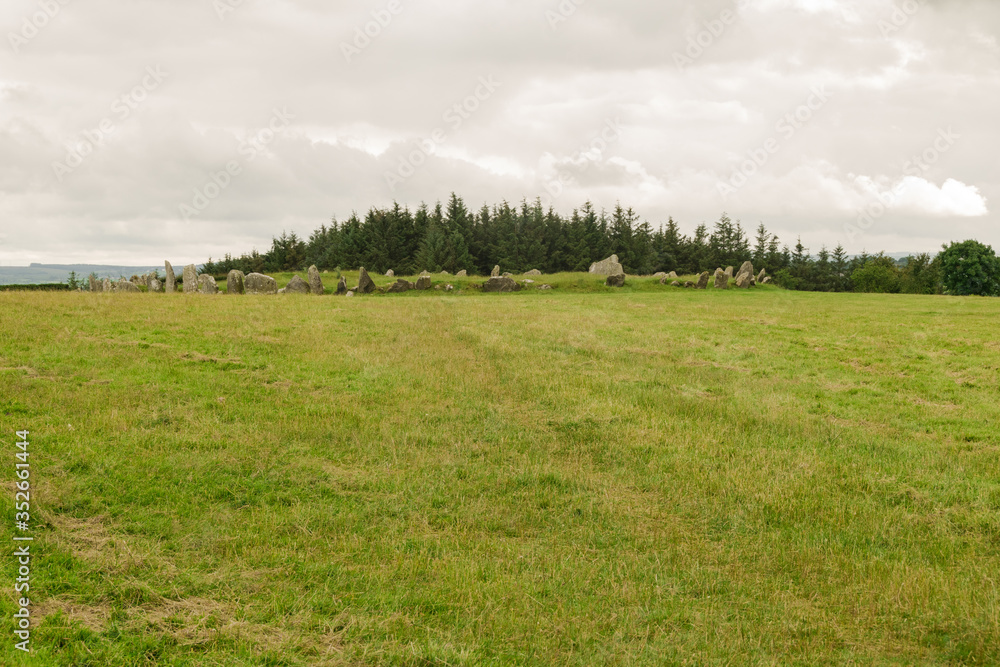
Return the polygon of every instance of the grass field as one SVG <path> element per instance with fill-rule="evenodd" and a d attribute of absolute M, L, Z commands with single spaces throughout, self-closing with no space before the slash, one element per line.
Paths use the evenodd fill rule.
<path fill-rule="evenodd" d="M 1 538 L 13 545 L 15 430 L 31 430 L 32 570 L 33 656 L 14 651 L 14 558 L 4 557 L 0 665 L 907 665 L 1000 664 L 1000 300 L 666 288 L 648 279 L 611 292 L 584 276 L 538 277 L 558 289 L 505 295 L 427 293 L 357 298 L 0 293 L 0 477 L 4 482 Z"/>

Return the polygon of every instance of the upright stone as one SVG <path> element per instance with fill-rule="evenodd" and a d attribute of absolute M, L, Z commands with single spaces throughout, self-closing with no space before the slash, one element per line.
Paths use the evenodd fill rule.
<path fill-rule="evenodd" d="M 500 267 L 499 265 L 496 265 L 493 269 L 491 273 L 491 277 L 499 277 L 501 272 Z"/>
<path fill-rule="evenodd" d="M 204 274 L 198 277 L 198 291 L 203 294 L 218 294 L 219 290 L 216 282 L 213 276 L 206 274 Z M 187 281 L 185 279 L 185 285 L 187 285 Z"/>
<path fill-rule="evenodd" d="M 706 271 L 700 274 L 698 282 L 696 286 L 697 289 L 707 289 L 710 278 L 710 273 Z"/>
<path fill-rule="evenodd" d="M 728 289 L 729 285 L 729 279 L 727 274 L 720 268 L 716 270 L 714 278 L 715 287 L 718 289 Z"/>
<path fill-rule="evenodd" d="M 184 267 L 183 272 L 183 289 L 184 293 L 193 293 L 197 292 L 199 288 L 198 275 L 195 265 L 191 264 Z"/>
<path fill-rule="evenodd" d="M 674 279 L 678 279 L 679 277 L 676 271 L 672 271 L 667 274 L 667 278 Z"/>
<path fill-rule="evenodd" d="M 325 290 L 318 268 L 314 265 L 309 268 L 308 273 L 308 282 L 310 293 L 314 295 L 323 295 Z"/>
<path fill-rule="evenodd" d="M 150 275 L 147 282 L 147 292 L 152 293 L 158 293 L 162 292 L 162 284 L 158 278 L 154 275 Z"/>
<path fill-rule="evenodd" d="M 165 291 L 168 293 L 174 293 L 176 286 L 176 280 L 173 268 L 169 261 L 165 261 L 165 271 L 166 275 L 165 282 L 166 280 Z"/>
<path fill-rule="evenodd" d="M 589 270 L 589 273 L 597 275 L 613 276 L 625 273 L 617 255 L 612 255 L 608 259 L 592 264 Z"/>
<path fill-rule="evenodd" d="M 726 268 L 725 272 L 730 279 L 731 279 L 735 277 L 734 271 L 734 267 L 730 266 Z"/>
<path fill-rule="evenodd" d="M 361 267 L 359 279 L 358 290 L 361 294 L 370 294 L 375 291 L 376 285 L 367 272 L 364 267 Z"/>
<path fill-rule="evenodd" d="M 283 290 L 283 293 L 309 294 L 311 290 L 309 284 L 296 274 L 293 277 Z"/>
<path fill-rule="evenodd" d="M 456 277 L 461 278 L 468 277 L 468 272 L 465 270 L 460 270 L 456 275 Z"/>
<path fill-rule="evenodd" d="M 102 292 L 106 293 L 110 293 L 112 290 L 112 284 L 109 278 L 103 278 L 102 287 Z"/>
<path fill-rule="evenodd" d="M 141 291 L 137 285 L 129 280 L 129 282 L 123 278 L 114 286 L 114 291 L 120 293 L 138 293 Z"/>
<path fill-rule="evenodd" d="M 348 290 L 346 280 L 342 275 L 337 285 L 336 295 L 340 296 L 348 294 Z"/>
<path fill-rule="evenodd" d="M 385 277 L 395 277 L 394 271 L 391 269 L 385 273 Z"/>
<path fill-rule="evenodd" d="M 94 275 L 92 273 L 89 277 L 89 288 L 90 292 L 95 293 L 99 291 L 98 283 Z"/>
<path fill-rule="evenodd" d="M 245 294 L 245 275 L 240 271 L 235 269 L 230 271 L 227 277 L 227 294 L 234 295 L 241 295 Z"/>
<path fill-rule="evenodd" d="M 254 295 L 258 294 L 269 295 L 277 293 L 277 284 L 275 279 L 269 276 L 257 273 L 251 273 L 245 277 L 244 282 L 245 293 L 249 295 Z"/>
<path fill-rule="evenodd" d="M 415 289 L 421 291 L 430 290 L 432 286 L 431 277 L 429 276 L 421 276 L 416 283 Z"/>
<path fill-rule="evenodd" d="M 762 268 L 760 272 L 755 279 L 758 284 L 762 284 L 766 276 L 766 270 Z"/>
<path fill-rule="evenodd" d="M 752 262 L 746 261 L 741 267 L 736 277 L 736 283 L 738 288 L 747 289 L 756 283 L 754 275 L 754 268 Z"/>
<path fill-rule="evenodd" d="M 625 273 L 620 273 L 620 274 L 608 276 L 606 280 L 606 286 L 613 287 L 624 287 L 625 281 Z"/>

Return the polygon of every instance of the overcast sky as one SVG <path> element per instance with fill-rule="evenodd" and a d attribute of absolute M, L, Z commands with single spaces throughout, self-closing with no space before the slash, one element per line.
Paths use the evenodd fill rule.
<path fill-rule="evenodd" d="M 972 0 L 524 0 L 335 2 L 316 0 L 2 0 L 0 24 L 0 265 L 46 263 L 184 263 L 265 247 L 284 229 L 305 235 L 335 216 L 341 220 L 372 205 L 435 203 L 455 191 L 471 206 L 540 197 L 566 215 L 588 199 L 600 207 L 630 206 L 656 227 L 673 215 L 686 233 L 726 212 L 749 229 L 762 222 L 791 245 L 799 234 L 811 250 L 843 243 L 848 250 L 933 251 L 946 241 L 976 238 L 1000 249 L 998 131 L 1000 2 Z"/>

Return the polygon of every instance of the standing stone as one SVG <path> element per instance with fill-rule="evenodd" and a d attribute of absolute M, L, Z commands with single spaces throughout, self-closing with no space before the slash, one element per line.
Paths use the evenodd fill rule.
<path fill-rule="evenodd" d="M 440 275 L 444 275 L 446 276 L 450 275 L 448 271 L 444 270 L 443 270 Z"/>
<path fill-rule="evenodd" d="M 104 278 L 102 284 L 102 292 L 106 293 L 110 293 L 112 290 L 112 284 L 109 278 Z"/>
<path fill-rule="evenodd" d="M 204 274 L 198 277 L 198 291 L 203 294 L 218 294 L 219 290 L 216 282 L 213 276 L 206 274 Z M 185 281 L 185 286 L 187 285 L 187 281 Z"/>
<path fill-rule="evenodd" d="M 421 276 L 416 283 L 415 288 L 417 290 L 423 291 L 426 290 L 430 290 L 432 285 L 430 276 Z"/>
<path fill-rule="evenodd" d="M 227 277 L 227 294 L 234 295 L 241 295 L 245 294 L 245 275 L 240 271 L 235 269 L 230 271 Z"/>
<path fill-rule="evenodd" d="M 756 278 L 756 282 L 759 284 L 762 284 L 766 276 L 766 269 L 762 268 L 760 272 Z"/>
<path fill-rule="evenodd" d="M 674 279 L 678 279 L 679 277 L 676 271 L 672 271 L 667 274 L 667 278 Z"/>
<path fill-rule="evenodd" d="M 370 294 L 375 291 L 376 285 L 367 272 L 364 267 L 361 266 L 359 280 L 358 291 L 363 294 Z"/>
<path fill-rule="evenodd" d="M 725 272 L 730 279 L 734 278 L 734 267 L 730 266 L 726 268 Z"/>
<path fill-rule="evenodd" d="M 697 289 L 707 289 L 710 277 L 709 271 L 708 273 L 707 271 L 700 274 L 698 282 L 696 286 Z"/>
<path fill-rule="evenodd" d="M 151 276 L 148 281 L 147 286 L 147 291 L 150 293 L 158 293 L 162 292 L 162 284 L 156 276 Z"/>
<path fill-rule="evenodd" d="M 176 286 L 176 280 L 173 268 L 169 261 L 165 261 L 166 285 L 164 290 L 168 293 L 174 293 Z"/>
<path fill-rule="evenodd" d="M 260 294 L 269 295 L 277 293 L 277 284 L 275 279 L 269 276 L 257 273 L 251 273 L 245 277 L 244 282 L 245 294 L 252 295 Z"/>
<path fill-rule="evenodd" d="M 620 273 L 620 274 L 608 276 L 606 280 L 606 286 L 613 287 L 624 287 L 625 281 L 625 273 Z"/>
<path fill-rule="evenodd" d="M 499 293 L 506 293 L 520 291 L 521 287 L 516 281 L 509 277 L 492 276 L 482 287 L 482 292 Z"/>
<path fill-rule="evenodd" d="M 308 284 L 311 295 L 324 295 L 325 289 L 318 269 L 315 265 L 308 268 Z"/>
<path fill-rule="evenodd" d="M 755 283 L 753 262 L 747 261 L 741 267 L 736 277 L 736 283 L 738 288 L 744 289 L 748 289 Z"/>
<path fill-rule="evenodd" d="M 89 286 L 90 292 L 95 293 L 99 291 L 98 283 L 94 275 L 92 273 L 89 277 Z"/>
<path fill-rule="evenodd" d="M 525 273 L 524 275 L 529 276 L 541 276 L 542 274 L 541 270 L 534 269 Z"/>
<path fill-rule="evenodd" d="M 391 269 L 385 273 L 386 278 L 387 277 L 395 277 L 394 271 Z"/>
<path fill-rule="evenodd" d="M 496 265 L 493 269 L 491 273 L 491 277 L 499 277 L 500 275 L 500 266 Z"/>
<path fill-rule="evenodd" d="M 765 277 L 761 284 L 768 284 L 772 282 L 772 281 L 771 277 L 767 276 L 769 277 Z"/>
<path fill-rule="evenodd" d="M 653 278 L 657 278 L 662 279 L 666 277 L 668 275 L 664 272 L 658 272 L 652 275 Z"/>
<path fill-rule="evenodd" d="M 342 275 L 337 285 L 336 295 L 341 296 L 347 294 L 348 290 L 346 280 Z"/>
<path fill-rule="evenodd" d="M 465 270 L 460 270 L 456 275 L 456 277 L 463 278 L 468 277 L 468 272 Z"/>
<path fill-rule="evenodd" d="M 183 272 L 183 293 L 194 293 L 198 291 L 198 274 L 195 265 L 191 264 L 184 267 Z"/>
<path fill-rule="evenodd" d="M 592 264 L 588 273 L 599 275 L 614 276 L 625 273 L 617 255 L 613 255 L 605 260 Z"/>
<path fill-rule="evenodd" d="M 729 285 L 729 279 L 726 273 L 720 268 L 716 270 L 714 278 L 715 284 L 716 289 L 728 289 Z"/>
<path fill-rule="evenodd" d="M 309 294 L 311 290 L 309 284 L 296 274 L 286 286 L 281 293 Z"/>
<path fill-rule="evenodd" d="M 114 291 L 118 293 L 139 293 L 140 291 L 139 287 L 135 284 L 122 278 L 114 287 Z"/>

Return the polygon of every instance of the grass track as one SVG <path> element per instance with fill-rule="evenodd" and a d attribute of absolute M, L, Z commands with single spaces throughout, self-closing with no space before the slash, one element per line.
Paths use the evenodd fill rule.
<path fill-rule="evenodd" d="M 43 622 L 33 636 L 36 665 L 289 665 L 994 664 L 1000 661 L 1000 464 L 1000 300 L 671 289 L 643 280 L 614 293 L 577 276 L 535 279 L 571 289 L 510 295 L 428 294 L 358 298 L 0 293 L 0 420 L 7 435 L 3 539 L 11 543 L 14 430 L 32 430 L 33 520 L 38 527 L 31 599 Z M 0 636 L 12 637 L 12 593 L 0 598 Z M 9 639 L 0 646 L 0 664 L 21 664 Z M 5 582 L 15 575 L 10 558 L 2 563 Z"/>

